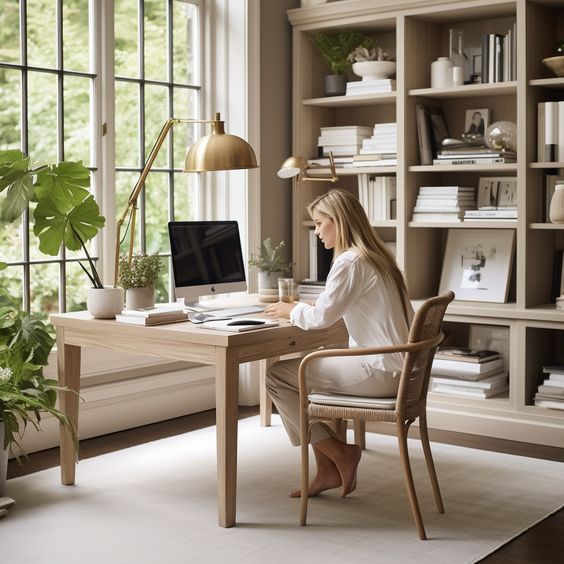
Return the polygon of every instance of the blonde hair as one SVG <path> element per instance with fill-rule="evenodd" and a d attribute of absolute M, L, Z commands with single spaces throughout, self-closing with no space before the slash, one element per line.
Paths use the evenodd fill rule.
<path fill-rule="evenodd" d="M 403 306 L 406 321 L 409 327 L 408 306 L 409 298 L 403 275 L 397 265 L 395 258 L 371 226 L 365 211 L 359 201 L 350 193 L 341 189 L 333 189 L 318 197 L 308 205 L 307 209 L 312 219 L 315 211 L 329 217 L 335 225 L 336 231 L 336 239 L 334 251 L 335 258 L 350 248 L 355 249 L 362 258 L 369 262 L 382 278 L 396 287 Z"/>

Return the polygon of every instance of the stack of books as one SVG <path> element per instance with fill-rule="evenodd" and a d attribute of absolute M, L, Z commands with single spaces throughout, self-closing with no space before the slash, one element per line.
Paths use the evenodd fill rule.
<path fill-rule="evenodd" d="M 517 31 L 515 23 L 508 30 L 506 34 L 491 33 L 483 34 L 482 39 L 481 66 L 481 83 L 493 83 L 511 81 L 516 80 L 517 76 L 516 66 L 517 62 Z"/>
<path fill-rule="evenodd" d="M 351 157 L 359 153 L 363 140 L 370 137 L 373 131 L 371 127 L 358 126 L 354 126 L 320 127 L 320 135 L 318 138 L 318 147 L 320 147 L 322 152 L 322 156 L 328 156 L 331 152 L 334 157 Z"/>
<path fill-rule="evenodd" d="M 116 315 L 116 321 L 120 323 L 124 323 L 151 326 L 156 325 L 188 321 L 188 314 L 183 307 L 176 304 L 158 304 L 153 307 L 136 309 L 124 309 L 121 313 Z"/>
<path fill-rule="evenodd" d="M 508 391 L 508 373 L 504 371 L 504 361 L 496 351 L 486 350 L 476 350 L 465 348 L 454 348 L 450 347 L 437 350 L 434 358 L 431 371 L 430 391 L 434 393 L 456 396 L 461 396 L 482 399 L 486 399 Z"/>
<path fill-rule="evenodd" d="M 556 364 L 558 365 L 549 365 L 543 367 L 543 373 L 547 376 L 539 387 L 534 399 L 535 406 L 543 407 L 553 409 L 564 410 L 564 365 Z"/>
<path fill-rule="evenodd" d="M 393 122 L 391 123 L 379 123 L 375 124 L 371 136 L 363 140 L 359 154 L 353 157 L 352 166 L 357 167 L 390 166 L 395 166 L 397 163 L 397 123 Z"/>
<path fill-rule="evenodd" d="M 315 303 L 320 294 L 325 290 L 325 283 L 309 280 L 305 280 L 299 283 L 298 290 L 299 301 L 302 301 L 311 303 Z"/>
<path fill-rule="evenodd" d="M 517 163 L 517 156 L 516 152 L 509 150 L 498 150 L 482 146 L 475 147 L 467 145 L 459 148 L 441 149 L 437 154 L 437 158 L 433 160 L 433 165 L 476 165 L 512 163 Z"/>
<path fill-rule="evenodd" d="M 377 93 L 396 91 L 396 80 L 386 78 L 384 79 L 373 79 L 369 80 L 365 79 L 357 81 L 348 82 L 346 88 L 346 95 L 374 94 Z"/>
<path fill-rule="evenodd" d="M 396 219 L 397 215 L 396 181 L 396 177 L 381 176 L 371 177 L 367 175 L 363 175 L 359 177 L 359 200 L 364 208 L 371 223 L 383 220 L 387 220 Z"/>
<path fill-rule="evenodd" d="M 458 222 L 462 220 L 466 211 L 476 208 L 475 189 L 472 187 L 448 186 L 421 186 L 419 192 L 413 212 L 412 221 L 417 222 L 453 222 Z"/>

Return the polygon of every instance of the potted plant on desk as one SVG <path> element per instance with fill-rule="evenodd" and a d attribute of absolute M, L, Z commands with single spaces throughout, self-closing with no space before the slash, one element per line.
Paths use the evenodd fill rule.
<path fill-rule="evenodd" d="M 271 238 L 267 238 L 262 242 L 259 255 L 252 255 L 248 262 L 250 268 L 258 270 L 259 274 L 259 301 L 265 303 L 278 301 L 278 279 L 291 270 L 292 263 L 285 260 L 280 251 L 285 245 L 283 240 L 279 242 L 276 246 L 273 246 Z"/>
<path fill-rule="evenodd" d="M 118 284 L 125 290 L 126 296 L 126 309 L 135 309 L 154 306 L 155 300 L 155 287 L 157 284 L 162 265 L 160 258 L 157 253 L 148 255 L 144 254 L 134 255 L 130 263 L 127 255 L 121 255 L 119 259 L 118 272 Z"/>
<path fill-rule="evenodd" d="M 32 201 L 37 202 L 33 215 L 34 223 L 33 230 L 39 241 L 39 251 L 51 256 L 57 256 L 62 245 L 69 251 L 83 250 L 88 263 L 87 268 L 79 260 L 79 264 L 88 277 L 92 285 L 87 294 L 87 308 L 94 317 L 111 318 L 123 308 L 123 292 L 121 288 L 105 287 L 102 282 L 88 251 L 87 243 L 96 236 L 105 223 L 105 218 L 101 216 L 96 201 L 88 188 L 90 184 L 90 171 L 80 162 L 64 162 L 34 166 L 30 159 L 17 150 L 0 151 L 0 192 L 6 190 L 6 196 L 0 209 L 0 221 L 13 222 L 21 217 Z"/>

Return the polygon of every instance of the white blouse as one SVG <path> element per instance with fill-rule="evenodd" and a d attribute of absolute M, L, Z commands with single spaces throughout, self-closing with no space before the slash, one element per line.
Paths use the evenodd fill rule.
<path fill-rule="evenodd" d="M 364 260 L 353 250 L 347 250 L 336 258 L 328 275 L 325 289 L 313 306 L 298 302 L 291 312 L 290 319 L 293 324 L 305 330 L 328 327 L 343 318 L 349 334 L 349 348 L 372 347 L 407 343 L 409 329 L 405 320 L 401 299 L 395 287 L 384 281 L 374 270 L 371 264 Z M 403 363 L 403 354 L 395 353 L 383 355 L 371 355 L 364 358 L 368 367 L 374 370 L 401 371 Z M 414 312 L 408 303 L 410 323 Z"/>

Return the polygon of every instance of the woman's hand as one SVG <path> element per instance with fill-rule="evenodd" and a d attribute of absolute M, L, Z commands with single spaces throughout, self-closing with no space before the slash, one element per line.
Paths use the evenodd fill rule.
<path fill-rule="evenodd" d="M 279 318 L 290 318 L 290 313 L 295 306 L 295 304 L 293 304 L 282 302 L 277 302 L 266 307 L 264 311 L 265 314 L 271 316 Z"/>

